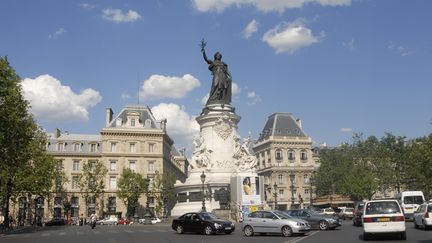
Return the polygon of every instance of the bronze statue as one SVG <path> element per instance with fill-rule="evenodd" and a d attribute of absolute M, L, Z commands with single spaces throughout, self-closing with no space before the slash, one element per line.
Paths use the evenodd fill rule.
<path fill-rule="evenodd" d="M 222 57 L 221 53 L 217 52 L 214 55 L 214 60 L 212 61 L 207 58 L 205 51 L 205 45 L 207 44 L 203 38 L 200 45 L 204 60 L 209 64 L 209 69 L 212 73 L 213 76 L 212 85 L 207 103 L 208 104 L 231 104 L 232 86 L 232 78 L 228 68 L 227 64 L 221 61 Z"/>

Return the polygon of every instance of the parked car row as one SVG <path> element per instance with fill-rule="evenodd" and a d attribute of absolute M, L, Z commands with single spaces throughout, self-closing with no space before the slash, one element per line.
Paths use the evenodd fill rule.
<path fill-rule="evenodd" d="M 294 235 L 303 235 L 309 232 L 313 227 L 322 230 L 329 230 L 341 226 L 339 219 L 328 215 L 323 215 L 311 210 L 303 209 L 297 210 L 280 211 L 266 210 L 260 210 L 250 213 L 244 217 L 241 225 L 241 229 L 244 235 L 248 237 L 258 234 L 279 234 L 286 237 Z M 171 228 L 180 234 L 187 232 L 203 233 L 207 235 L 211 234 L 220 233 L 230 234 L 235 230 L 235 226 L 233 222 L 217 218 L 215 215 L 205 212 L 191 212 L 183 215 L 178 218 L 173 220 Z"/>

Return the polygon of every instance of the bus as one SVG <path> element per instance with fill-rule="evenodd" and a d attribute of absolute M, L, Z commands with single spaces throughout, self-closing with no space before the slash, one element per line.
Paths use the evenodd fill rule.
<path fill-rule="evenodd" d="M 397 198 L 404 212 L 404 215 L 407 220 L 412 220 L 413 218 L 413 214 L 417 209 L 425 200 L 424 196 L 422 191 L 405 191 L 398 194 L 397 193 Z"/>

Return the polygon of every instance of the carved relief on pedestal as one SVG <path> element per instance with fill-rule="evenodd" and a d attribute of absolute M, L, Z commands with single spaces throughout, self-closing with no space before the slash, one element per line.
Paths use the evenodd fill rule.
<path fill-rule="evenodd" d="M 216 120 L 214 127 L 214 130 L 218 136 L 225 140 L 230 136 L 233 130 L 234 123 L 233 125 L 233 123 L 227 114 L 223 116 L 218 118 L 217 122 Z"/>
<path fill-rule="evenodd" d="M 243 143 L 241 143 L 240 138 L 237 134 L 234 138 L 235 144 L 234 154 L 233 156 L 235 167 L 237 172 L 241 172 L 252 171 L 256 168 L 257 164 L 257 159 L 250 151 L 251 142 L 250 138 L 248 138 L 244 139 Z"/>
<path fill-rule="evenodd" d="M 192 169 L 201 168 L 210 168 L 211 166 L 211 161 L 210 163 L 211 158 L 211 154 L 213 151 L 209 149 L 207 149 L 206 143 L 203 137 L 199 136 L 200 137 L 195 138 L 193 144 L 194 142 L 195 149 L 192 155 L 192 160 L 190 166 L 191 164 Z"/>

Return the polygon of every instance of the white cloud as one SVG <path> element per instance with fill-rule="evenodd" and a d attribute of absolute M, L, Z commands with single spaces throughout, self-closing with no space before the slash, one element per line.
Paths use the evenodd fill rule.
<path fill-rule="evenodd" d="M 187 93 L 191 91 L 195 88 L 201 85 L 200 81 L 191 75 L 186 73 L 183 77 L 174 77 L 159 75 L 152 75 L 149 79 L 145 80 L 141 90 L 140 91 L 140 98 L 148 100 L 150 99 L 171 98 L 183 98 Z"/>
<path fill-rule="evenodd" d="M 87 10 L 91 10 L 95 8 L 97 6 L 87 3 L 81 3 L 80 6 L 82 9 Z"/>
<path fill-rule="evenodd" d="M 62 35 L 68 31 L 63 28 L 60 28 L 57 30 L 52 34 L 48 35 L 48 38 L 51 39 L 56 39 L 60 37 Z"/>
<path fill-rule="evenodd" d="M 151 108 L 152 112 L 156 119 L 160 120 L 167 118 L 167 131 L 170 136 L 175 142 L 178 145 L 185 147 L 191 148 L 193 138 L 199 134 L 200 127 L 198 123 L 196 122 L 195 117 L 191 116 L 185 111 L 185 107 L 172 103 L 161 103 Z M 176 147 L 179 148 L 179 146 Z"/>
<path fill-rule="evenodd" d="M 142 18 L 138 13 L 138 12 L 131 10 L 129 10 L 125 13 L 123 13 L 123 11 L 119 9 L 106 9 L 102 10 L 102 14 L 103 13 L 102 17 L 107 20 L 115 23 L 132 22 L 134 22 Z"/>
<path fill-rule="evenodd" d="M 348 48 L 350 50 L 354 50 L 354 44 L 355 40 L 353 37 L 350 41 L 346 42 L 342 42 L 342 44 L 343 46 Z"/>
<path fill-rule="evenodd" d="M 98 91 L 88 88 L 82 91 L 78 94 L 74 93 L 70 87 L 62 85 L 60 81 L 47 74 L 33 79 L 27 78 L 22 81 L 22 87 L 24 96 L 30 103 L 32 113 L 39 119 L 49 121 L 84 121 L 88 120 L 88 108 L 94 106 L 100 102 L 102 98 Z"/>
<path fill-rule="evenodd" d="M 407 49 L 405 46 L 401 45 L 389 44 L 387 47 L 388 49 L 397 54 L 403 57 L 416 53 L 414 51 L 408 50 Z"/>
<path fill-rule="evenodd" d="M 240 93 L 241 91 L 241 90 L 240 86 L 236 83 L 233 82 L 232 85 L 232 94 L 235 95 Z"/>
<path fill-rule="evenodd" d="M 131 96 L 126 92 L 122 92 L 121 97 L 122 100 L 126 100 L 131 98 Z"/>
<path fill-rule="evenodd" d="M 349 133 L 353 132 L 353 129 L 351 128 L 341 128 L 340 131 L 345 133 Z"/>
<path fill-rule="evenodd" d="M 209 93 L 208 93 L 201 99 L 200 103 L 203 105 L 206 105 L 207 101 L 209 97 Z"/>
<path fill-rule="evenodd" d="M 298 19 L 290 23 L 286 23 L 284 22 L 271 29 L 265 33 L 262 39 L 265 42 L 271 47 L 275 49 L 277 54 L 285 52 L 292 54 L 301 48 L 311 45 L 320 41 L 325 35 L 323 32 L 320 36 L 314 36 L 311 30 L 306 27 L 303 19 Z"/>
<path fill-rule="evenodd" d="M 287 9 L 292 8 L 300 8 L 307 4 L 315 3 L 324 6 L 346 6 L 351 4 L 351 0 L 192 0 L 194 6 L 198 11 L 205 12 L 215 11 L 219 13 L 232 6 L 240 7 L 247 6 L 253 6 L 258 10 L 264 12 L 283 12 Z"/>
<path fill-rule="evenodd" d="M 261 102 L 261 99 L 259 95 L 257 95 L 255 91 L 249 91 L 247 94 L 248 101 L 247 102 L 248 105 L 254 105 L 258 103 L 259 102 Z"/>
<path fill-rule="evenodd" d="M 254 33 L 258 30 L 258 27 L 259 23 L 254 19 L 248 24 L 242 32 L 242 34 L 245 39 L 249 39 L 252 35 Z"/>

